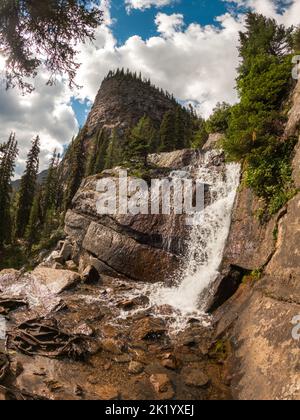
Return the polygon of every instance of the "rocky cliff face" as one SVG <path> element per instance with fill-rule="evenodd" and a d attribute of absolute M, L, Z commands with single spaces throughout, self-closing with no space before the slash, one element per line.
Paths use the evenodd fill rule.
<path fill-rule="evenodd" d="M 103 81 L 94 103 L 86 124 L 87 134 L 88 139 L 98 130 L 103 128 L 111 132 L 113 128 L 118 128 L 120 133 L 124 133 L 127 128 L 133 126 L 145 115 L 149 116 L 158 129 L 163 117 L 167 111 L 172 110 L 176 107 L 176 103 L 161 92 L 139 79 L 111 77 Z"/>
<path fill-rule="evenodd" d="M 189 230 L 185 222 L 185 215 L 128 215 L 102 216 L 97 213 L 97 202 L 100 195 L 97 191 L 97 183 L 99 175 L 86 179 L 73 200 L 72 209 L 67 212 L 65 223 L 65 231 L 73 248 L 73 257 L 79 265 L 81 272 L 90 264 L 94 265 L 100 273 L 111 275 L 115 277 L 150 283 L 171 279 L 174 272 L 178 271 Z M 159 179 L 179 170 L 184 171 L 188 166 L 194 167 L 199 158 L 199 151 L 183 150 L 170 153 L 165 153 L 151 156 L 150 159 L 156 168 L 153 172 L 152 177 Z M 113 178 L 118 186 L 118 170 L 104 171 L 101 177 Z"/>
<path fill-rule="evenodd" d="M 255 216 L 259 203 L 249 190 L 242 188 L 237 198 L 233 217 L 231 230 L 224 256 L 223 269 L 228 272 L 234 268 L 242 276 L 248 271 L 249 276 L 244 278 L 244 282 L 232 298 L 216 311 L 215 316 L 217 324 L 217 336 L 229 337 L 233 347 L 231 363 L 232 386 L 233 396 L 238 399 L 300 399 L 299 342 L 292 338 L 292 319 L 300 314 L 300 196 L 299 192 L 268 224 L 261 225 Z M 299 135 L 300 110 L 299 81 L 293 97 L 293 105 L 286 131 L 288 135 Z M 296 188 L 300 188 L 299 166 L 300 168 L 300 138 L 293 163 L 294 171 L 293 176 Z M 256 269 L 256 273 L 249 273 Z M 263 273 L 259 279 L 259 272 Z"/>

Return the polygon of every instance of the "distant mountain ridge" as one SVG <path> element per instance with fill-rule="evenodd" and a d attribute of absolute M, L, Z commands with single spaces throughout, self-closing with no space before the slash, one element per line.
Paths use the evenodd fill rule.
<path fill-rule="evenodd" d="M 48 170 L 45 170 L 40 173 L 39 173 L 37 177 L 37 181 L 38 185 L 41 185 L 46 178 L 48 173 Z M 18 180 L 13 181 L 11 185 L 12 185 L 13 191 L 18 191 L 20 187 L 21 181 L 21 179 L 16 179 Z"/>

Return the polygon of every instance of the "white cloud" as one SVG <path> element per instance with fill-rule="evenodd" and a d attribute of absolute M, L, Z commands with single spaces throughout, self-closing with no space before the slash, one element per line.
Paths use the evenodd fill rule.
<path fill-rule="evenodd" d="M 184 24 L 184 16 L 181 14 L 175 14 L 169 15 L 162 13 L 158 13 L 155 20 L 155 24 L 157 25 L 157 31 L 162 34 L 162 36 L 168 37 L 172 36 L 176 32 L 178 32 L 183 28 Z"/>
<path fill-rule="evenodd" d="M 155 84 L 174 93 L 177 98 L 183 101 L 192 101 L 198 104 L 200 112 L 207 117 L 218 100 L 233 103 L 237 100 L 235 89 L 236 68 L 238 64 L 238 54 L 237 50 L 238 38 L 238 33 L 243 27 L 242 18 L 235 18 L 229 14 L 219 17 L 217 25 L 202 26 L 198 24 L 191 24 L 185 28 L 183 16 L 175 14 L 170 16 L 159 13 L 156 18 L 157 31 L 161 34 L 145 40 L 138 36 L 134 36 L 128 39 L 124 45 L 119 46 L 110 28 L 105 26 L 98 29 L 95 43 L 96 49 L 89 46 L 83 46 L 80 56 L 80 60 L 83 64 L 78 73 L 78 83 L 85 87 L 77 94 L 82 100 L 86 97 L 93 100 L 103 79 L 109 70 L 118 67 L 123 67 L 142 72 L 145 76 L 150 77 Z"/>
<path fill-rule="evenodd" d="M 0 142 L 6 141 L 10 133 L 14 131 L 18 140 L 20 152 L 17 169 L 17 177 L 21 175 L 25 166 L 26 156 L 29 149 L 32 138 L 38 134 L 41 136 L 41 145 L 40 166 L 41 170 L 48 166 L 49 159 L 55 148 L 61 153 L 63 150 L 63 145 L 68 144 L 73 135 L 78 129 L 78 124 L 73 110 L 70 104 L 70 93 L 63 81 L 58 82 L 55 86 L 51 87 L 45 85 L 46 81 L 46 75 L 41 74 L 36 81 L 36 90 L 30 95 L 22 96 L 17 89 L 6 91 L 2 86 L 0 92 Z"/>
<path fill-rule="evenodd" d="M 156 7 L 157 8 L 166 6 L 172 4 L 176 0 L 125 0 L 125 3 L 128 11 L 135 9 L 144 10 L 148 9 L 152 7 Z"/>
<path fill-rule="evenodd" d="M 299 25 L 300 21 L 299 17 L 300 15 L 300 1 L 298 0 L 239 0 L 222 0 L 224 1 L 233 3 L 240 7 L 247 7 L 251 8 L 255 12 L 263 14 L 268 17 L 275 18 L 278 22 L 283 24 L 287 26 L 295 25 Z M 283 10 L 280 11 L 280 7 L 282 9 L 283 6 Z"/>

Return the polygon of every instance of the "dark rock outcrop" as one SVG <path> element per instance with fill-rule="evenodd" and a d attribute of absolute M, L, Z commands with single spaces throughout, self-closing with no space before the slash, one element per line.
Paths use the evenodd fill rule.
<path fill-rule="evenodd" d="M 300 312 L 300 252 L 299 248 L 300 238 L 300 197 L 299 193 L 288 203 L 286 207 L 269 222 L 261 225 L 255 214 L 260 204 L 249 190 L 242 188 L 237 197 L 230 234 L 224 256 L 223 269 L 232 265 L 237 265 L 247 270 L 262 270 L 262 278 L 250 276 L 247 282 L 241 285 L 235 295 L 214 313 L 217 328 L 216 337 L 228 338 L 232 344 L 233 351 L 230 361 L 230 370 L 232 393 L 235 399 L 268 400 L 300 400 L 299 342 L 293 339 L 292 332 L 293 326 L 292 321 Z M 293 105 L 286 131 L 290 135 L 295 135 L 300 121 L 299 82 L 293 98 Z M 299 138 L 294 161 L 294 180 L 296 188 L 300 187 L 299 165 L 300 161 L 299 151 L 300 144 Z"/>

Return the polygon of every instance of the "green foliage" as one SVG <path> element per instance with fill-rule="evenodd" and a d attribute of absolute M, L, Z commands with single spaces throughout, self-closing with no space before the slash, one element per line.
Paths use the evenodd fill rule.
<path fill-rule="evenodd" d="M 85 130 L 81 130 L 78 136 L 73 141 L 68 152 L 68 158 L 69 172 L 67 182 L 67 186 L 65 191 L 64 200 L 64 208 L 65 212 L 69 208 L 76 193 L 80 186 L 81 182 L 84 177 L 85 173 L 85 160 L 84 139 L 86 134 Z"/>
<path fill-rule="evenodd" d="M 212 349 L 209 354 L 210 358 L 216 359 L 217 360 L 221 362 L 222 361 L 226 360 L 227 358 L 231 348 L 230 344 L 227 340 L 221 339 L 217 341 Z"/>
<path fill-rule="evenodd" d="M 60 160 L 60 155 L 57 155 L 56 150 L 55 150 L 52 157 L 48 168 L 47 175 L 46 179 L 43 185 L 40 199 L 41 203 L 41 217 L 43 222 L 45 222 L 47 213 L 50 210 L 56 208 L 59 200 L 58 198 L 61 188 L 59 181 L 58 173 Z"/>
<path fill-rule="evenodd" d="M 175 131 L 174 146 L 176 150 L 180 150 L 185 148 L 187 145 L 187 140 L 188 134 L 187 130 L 191 127 L 188 126 L 189 122 L 186 118 L 186 115 L 183 110 L 179 107 L 178 108 L 175 113 L 175 118 L 174 122 L 175 126 Z"/>
<path fill-rule="evenodd" d="M 218 103 L 214 109 L 212 114 L 206 123 L 206 129 L 208 133 L 225 133 L 228 128 L 229 121 L 231 113 L 231 105 L 230 105 L 225 102 L 221 103 Z"/>
<path fill-rule="evenodd" d="M 300 27 L 298 27 L 295 31 L 293 35 L 293 49 L 296 54 L 300 54 Z"/>
<path fill-rule="evenodd" d="M 292 85 L 291 80 L 292 63 L 290 54 L 291 50 L 293 28 L 286 28 L 272 20 L 256 14 L 249 13 L 247 19 L 246 32 L 240 34 L 240 55 L 242 60 L 237 81 L 237 86 L 240 97 L 240 103 L 231 108 L 223 147 L 229 160 L 246 160 L 245 182 L 265 204 L 265 208 L 260 212 L 260 219 L 275 214 L 289 199 L 294 192 L 292 178 L 291 159 L 295 142 L 294 138 L 284 142 L 281 139 L 284 130 L 285 120 L 282 111 L 283 104 L 287 97 Z"/>
<path fill-rule="evenodd" d="M 125 163 L 131 168 L 137 169 L 149 166 L 148 165 L 148 156 L 151 145 L 151 140 L 155 137 L 155 133 L 153 125 L 149 117 L 143 116 L 138 123 L 130 132 L 127 139 L 125 148 L 124 157 Z"/>
<path fill-rule="evenodd" d="M 28 260 L 28 258 L 26 254 L 24 249 L 22 247 L 14 245 L 9 245 L 0 250 L 0 271 L 4 269 L 13 268 L 19 270 L 24 266 L 25 266 Z"/>
<path fill-rule="evenodd" d="M 31 210 L 29 220 L 28 226 L 27 226 L 25 234 L 25 238 L 28 242 L 29 248 L 36 242 L 37 242 L 40 236 L 41 232 L 40 227 L 41 229 L 41 191 L 40 189 L 36 192 L 35 196 Z"/>
<path fill-rule="evenodd" d="M 209 137 L 209 135 L 207 131 L 205 119 L 199 118 L 198 122 L 198 126 L 195 131 L 191 142 L 191 147 L 194 149 L 200 149 L 204 146 L 207 141 Z"/>
<path fill-rule="evenodd" d="M 122 157 L 123 153 L 120 138 L 117 129 L 114 129 L 111 137 L 109 141 L 105 156 L 105 169 L 110 169 L 114 167 L 119 165 L 122 161 Z"/>
<path fill-rule="evenodd" d="M 292 171 L 291 160 L 293 155 L 293 151 L 296 143 L 296 139 L 292 138 L 285 142 L 281 142 L 272 137 L 268 139 L 268 144 L 261 147 L 252 152 L 247 158 L 248 167 L 245 173 L 245 182 L 247 186 L 253 189 L 257 196 L 263 199 L 266 204 L 268 216 L 276 213 L 285 205 L 294 194 L 295 190 L 292 178 Z"/>
<path fill-rule="evenodd" d="M 26 169 L 22 178 L 20 187 L 19 196 L 18 206 L 16 216 L 16 231 L 15 233 L 17 238 L 23 238 L 29 221 L 31 209 L 34 199 L 36 187 L 36 184 L 39 166 L 40 140 L 38 135 L 32 142 L 32 147 L 28 154 L 27 158 Z"/>
<path fill-rule="evenodd" d="M 240 33 L 240 46 L 239 51 L 242 62 L 239 69 L 239 80 L 244 78 L 251 71 L 253 59 L 260 56 L 265 56 L 281 58 L 284 57 L 291 52 L 293 28 L 287 28 L 283 25 L 278 25 L 276 20 L 267 18 L 262 15 L 254 13 L 248 13 L 246 20 L 246 31 Z"/>
<path fill-rule="evenodd" d="M 160 151 L 163 152 L 168 152 L 172 151 L 176 149 L 176 140 L 175 115 L 173 111 L 168 111 L 164 116 L 160 129 L 160 136 L 161 142 Z"/>
<path fill-rule="evenodd" d="M 95 164 L 94 169 L 94 173 L 99 173 L 103 171 L 105 167 L 105 162 L 109 140 L 108 136 L 103 130 L 98 141 L 98 148 L 97 150 Z"/>
<path fill-rule="evenodd" d="M 106 80 L 115 79 L 121 81 L 129 82 L 134 81 L 143 85 L 147 85 L 148 87 L 149 93 L 153 92 L 157 93 L 158 92 L 174 103 L 174 105 L 178 106 L 177 102 L 173 95 L 169 93 L 169 92 L 157 87 L 153 84 L 152 84 L 150 79 L 143 77 L 141 72 L 139 73 L 130 71 L 129 69 L 125 70 L 124 68 L 120 69 L 118 68 L 115 70 L 110 70 L 108 74 L 105 79 Z"/>
<path fill-rule="evenodd" d="M 11 180 L 14 172 L 15 162 L 18 153 L 18 149 L 16 140 L 14 134 L 11 134 L 9 139 L 7 143 L 0 145 L 0 249 L 6 241 L 10 242 L 12 227 L 10 207 L 11 209 Z"/>
<path fill-rule="evenodd" d="M 41 64 L 46 67 L 51 77 L 47 84 L 52 84 L 57 74 L 68 74 L 70 86 L 74 85 L 74 79 L 79 66 L 75 59 L 78 52 L 77 44 L 87 40 L 94 40 L 94 32 L 102 21 L 102 13 L 91 0 L 53 0 L 49 1 L 33 0 L 2 0 L 0 4 L 0 50 L 6 60 L 6 75 L 7 87 L 17 86 L 26 91 L 33 91 L 33 86 L 27 82 L 28 77 L 35 77 Z"/>

